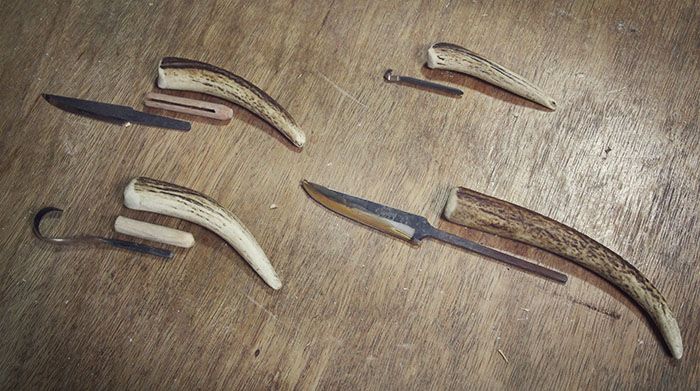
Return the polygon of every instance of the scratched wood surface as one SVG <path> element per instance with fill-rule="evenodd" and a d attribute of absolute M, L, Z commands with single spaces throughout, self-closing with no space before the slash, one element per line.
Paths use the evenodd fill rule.
<path fill-rule="evenodd" d="M 0 387 L 7 389 L 67 388 L 72 389 L 266 389 L 504 389 L 521 388 L 692 389 L 700 384 L 700 269 L 699 176 L 700 6 L 697 1 L 598 1 L 426 2 L 411 4 L 369 1 L 287 2 L 35 1 L 9 0 L 0 16 L 0 205 Z M 63 113 L 39 98 L 42 91 L 141 107 L 142 94 L 153 90 L 159 58 L 170 55 L 208 61 L 249 79 L 283 104 L 307 133 L 308 145 L 298 153 L 267 124 L 239 108 L 228 124 L 196 122 L 187 134 L 137 126 L 122 128 Z M 639 309 L 601 279 L 546 252 L 453 226 L 439 217 L 450 187 L 460 185 L 514 202 L 578 228 L 626 257 L 658 286 L 675 312 L 684 338 L 685 357 L 674 362 Z M 499 247 L 570 274 L 570 283 L 560 286 L 433 241 L 414 247 L 339 217 L 309 199 L 298 185 L 302 178 L 422 215 L 441 228 Z M 121 194 L 126 181 L 141 174 L 204 191 L 235 212 L 259 240 L 285 284 L 274 292 L 217 236 L 188 222 L 124 209 Z M 45 204 L 66 208 L 64 216 L 47 227 L 52 233 L 85 232 L 113 235 L 111 225 L 118 214 L 192 231 L 198 243 L 190 250 L 177 249 L 172 263 L 105 248 L 61 248 L 35 240 L 29 227 L 32 214 Z M 469 48 L 529 78 L 559 101 L 553 113 L 472 78 L 423 67 L 427 45 L 439 41 L 453 42 Z M 381 75 L 389 66 L 400 73 L 462 86 L 465 96 L 455 99 L 382 82 Z"/>

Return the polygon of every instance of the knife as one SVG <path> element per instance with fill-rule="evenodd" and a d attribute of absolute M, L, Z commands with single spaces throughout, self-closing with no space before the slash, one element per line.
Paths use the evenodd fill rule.
<path fill-rule="evenodd" d="M 189 131 L 192 125 L 188 122 L 137 111 L 130 107 L 80 99 L 48 94 L 42 94 L 42 97 L 51 104 L 65 111 L 99 120 L 124 126 L 129 126 L 132 124 L 139 124 L 182 131 Z"/>
<path fill-rule="evenodd" d="M 436 239 L 450 244 L 497 260 L 507 264 L 564 284 L 568 280 L 566 275 L 560 273 L 526 261 L 491 248 L 435 228 L 423 217 L 335 191 L 314 183 L 303 180 L 302 186 L 309 196 L 327 208 L 341 215 L 400 239 L 418 244 L 422 239 L 429 238 Z"/>

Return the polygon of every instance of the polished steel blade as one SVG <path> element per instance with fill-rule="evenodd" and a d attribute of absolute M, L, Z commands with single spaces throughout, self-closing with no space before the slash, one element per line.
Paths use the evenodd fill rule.
<path fill-rule="evenodd" d="M 55 95 L 47 94 L 42 94 L 45 100 L 51 104 L 63 110 L 76 114 L 128 127 L 131 123 L 183 131 L 188 131 L 192 128 L 189 122 L 174 119 L 170 118 L 137 111 L 130 107 L 86 100 Z"/>
<path fill-rule="evenodd" d="M 303 180 L 301 185 L 312 198 L 329 209 L 353 220 L 404 240 L 418 242 L 423 238 L 430 237 L 491 258 L 564 284 L 567 280 L 567 276 L 550 269 L 540 266 L 480 244 L 437 229 L 431 226 L 426 218 L 332 190 L 320 185 Z"/>

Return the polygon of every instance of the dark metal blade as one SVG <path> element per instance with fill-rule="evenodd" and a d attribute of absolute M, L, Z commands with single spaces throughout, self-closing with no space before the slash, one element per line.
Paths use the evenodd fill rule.
<path fill-rule="evenodd" d="M 51 104 L 63 110 L 76 114 L 92 118 L 111 123 L 127 126 L 133 123 L 163 128 L 185 131 L 189 131 L 191 127 L 190 123 L 166 117 L 159 116 L 137 111 L 130 107 L 80 99 L 48 94 L 42 94 L 45 100 Z"/>
<path fill-rule="evenodd" d="M 323 205 L 337 213 L 386 233 L 408 241 L 414 240 L 421 233 L 431 227 L 424 217 L 412 214 L 406 212 L 332 190 L 322 186 L 303 180 L 302 186 L 310 196 Z"/>

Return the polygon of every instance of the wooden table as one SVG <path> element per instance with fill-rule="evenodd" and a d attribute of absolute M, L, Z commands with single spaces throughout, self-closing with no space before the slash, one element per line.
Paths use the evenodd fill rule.
<path fill-rule="evenodd" d="M 319 388 L 324 389 L 574 389 L 689 389 L 700 383 L 700 267 L 699 176 L 700 6 L 697 1 L 598 1 L 428 2 L 418 5 L 384 2 L 237 2 L 87 1 L 7 1 L 0 17 L 1 80 L 0 111 L 0 267 L 0 386 L 4 389 L 68 388 L 191 389 Z M 158 60 L 167 54 L 201 60 L 229 69 L 260 86 L 289 110 L 308 135 L 308 145 L 299 152 L 260 119 L 239 108 L 228 125 L 195 122 L 189 134 L 137 126 L 122 128 L 58 111 L 39 96 L 46 92 L 142 107 L 142 94 L 153 90 Z M 450 188 L 459 185 L 514 202 L 576 227 L 620 253 L 657 284 L 675 312 L 684 337 L 685 356 L 673 361 L 640 310 L 602 279 L 544 251 L 453 226 L 439 217 Z M 537 261 L 571 275 L 566 286 L 552 283 L 438 242 L 410 246 L 333 214 L 308 198 L 299 185 L 302 178 L 428 217 L 438 227 Z M 272 291 L 232 249 L 211 232 L 186 222 L 123 208 L 121 195 L 127 180 L 141 174 L 206 192 L 239 216 L 266 251 L 285 285 L 280 291 Z M 66 208 L 63 218 L 46 227 L 51 233 L 82 232 L 112 235 L 113 219 L 120 214 L 191 231 L 198 242 L 190 251 L 178 250 L 172 263 L 107 248 L 58 247 L 34 239 L 29 225 L 33 214 L 45 204 Z M 526 76 L 559 100 L 554 113 L 470 77 L 423 67 L 427 46 L 439 40 L 463 45 Z M 382 82 L 382 73 L 390 67 L 401 73 L 445 82 L 466 90 L 460 100 Z"/>

